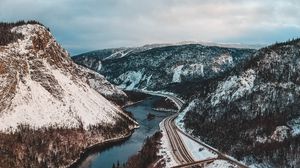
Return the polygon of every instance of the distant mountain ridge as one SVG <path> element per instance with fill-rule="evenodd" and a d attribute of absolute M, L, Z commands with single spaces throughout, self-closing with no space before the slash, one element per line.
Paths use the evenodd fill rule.
<path fill-rule="evenodd" d="M 143 47 L 130 49 L 128 48 L 112 49 L 108 49 L 91 52 L 71 57 L 77 63 L 100 73 L 104 75 L 109 81 L 123 89 L 131 90 L 134 89 L 139 89 L 160 90 L 166 88 L 169 84 L 187 81 L 210 78 L 230 69 L 239 63 L 244 61 L 250 55 L 257 51 L 253 49 L 246 49 L 228 48 L 212 46 L 206 46 L 198 44 L 178 44 L 180 45 L 155 46 L 151 45 Z"/>
<path fill-rule="evenodd" d="M 201 41 L 203 42 L 189 41 L 181 41 L 183 42 L 171 43 L 158 43 L 146 44 L 142 46 L 138 47 L 127 47 L 111 48 L 96 50 L 80 54 L 74 55 L 71 57 L 96 56 L 100 56 L 102 52 L 103 53 L 102 57 L 104 57 L 101 59 L 106 59 L 119 58 L 126 55 L 131 53 L 140 52 L 156 48 L 172 46 L 176 46 L 193 44 L 197 44 L 205 46 L 218 47 L 230 48 L 245 49 L 258 49 L 262 48 L 266 46 L 266 44 L 253 44 L 233 43 L 225 43 L 209 42 Z M 118 55 L 120 56 L 118 58 L 117 54 Z"/>
<path fill-rule="evenodd" d="M 116 53 L 110 50 L 86 53 L 71 58 L 77 63 L 103 74 L 108 80 L 124 89 L 166 90 L 175 93 L 184 98 L 188 102 L 182 110 L 186 113 L 182 123 L 189 132 L 215 147 L 250 165 L 258 167 L 299 167 L 300 117 L 299 108 L 300 98 L 300 39 L 295 39 L 265 47 L 258 50 L 248 49 L 242 49 L 211 46 L 205 46 L 197 44 L 189 44 L 157 47 L 140 51 L 130 51 Z"/>

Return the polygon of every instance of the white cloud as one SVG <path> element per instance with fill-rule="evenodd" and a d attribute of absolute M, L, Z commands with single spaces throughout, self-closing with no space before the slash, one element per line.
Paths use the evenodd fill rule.
<path fill-rule="evenodd" d="M 154 0 L 150 1 L 142 0 L 55 0 L 48 1 L 42 0 L 0 0 L 0 20 L 7 21 L 15 21 L 21 19 L 37 19 L 49 26 L 61 43 L 73 52 L 110 47 L 143 45 L 145 43 L 156 43 L 193 40 L 198 41 L 210 41 L 252 43 L 256 42 L 263 43 L 269 43 L 283 40 L 300 35 L 300 1 L 296 0 L 267 0 L 263 1 L 259 0 L 196 0 Z"/>

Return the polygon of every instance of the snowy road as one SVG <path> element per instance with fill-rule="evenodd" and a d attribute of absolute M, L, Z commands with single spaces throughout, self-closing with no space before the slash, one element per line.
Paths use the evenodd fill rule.
<path fill-rule="evenodd" d="M 171 153 L 173 157 L 178 165 L 173 167 L 189 167 L 199 165 L 202 167 L 207 166 L 211 166 L 215 167 L 214 164 L 218 167 L 223 164 L 224 165 L 230 165 L 236 167 L 243 168 L 247 168 L 247 166 L 220 152 L 214 148 L 196 139 L 190 135 L 183 131 L 177 127 L 174 121 L 176 117 L 177 117 L 179 113 L 177 113 L 170 116 L 163 121 L 163 125 L 171 147 L 172 148 Z M 179 110 L 183 107 L 184 101 L 171 94 L 160 92 L 141 91 L 143 92 L 152 95 L 165 97 L 171 100 L 175 103 Z M 204 157 L 199 156 L 200 152 L 196 150 L 199 150 L 200 145 L 204 153 L 205 151 L 208 156 Z M 191 149 L 191 146 L 196 146 L 198 145 L 197 149 Z"/>

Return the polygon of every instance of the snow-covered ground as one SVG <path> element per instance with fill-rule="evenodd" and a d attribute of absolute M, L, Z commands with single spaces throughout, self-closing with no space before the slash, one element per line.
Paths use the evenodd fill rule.
<path fill-rule="evenodd" d="M 99 123 L 114 123 L 114 113 L 118 112 L 119 110 L 97 92 L 82 83 L 83 87 L 75 83 L 66 76 L 57 70 L 52 70 L 52 72 L 63 89 L 64 98 L 60 100 L 55 99 L 50 93 L 37 82 L 33 81 L 29 78 L 26 78 L 26 84 L 19 82 L 17 93 L 12 101 L 12 104 L 10 108 L 6 110 L 6 113 L 2 114 L 0 118 L 0 129 L 5 130 L 11 128 L 16 129 L 19 123 L 28 124 L 32 127 L 37 128 L 46 126 L 73 127 L 78 127 L 82 122 L 84 128 Z"/>
<path fill-rule="evenodd" d="M 175 124 L 176 124 L 178 128 L 184 131 L 185 131 L 184 123 L 183 121 L 186 114 L 189 110 L 195 106 L 195 101 L 191 101 L 187 107 L 181 112 L 180 112 L 175 120 Z"/>
<path fill-rule="evenodd" d="M 233 101 L 243 96 L 247 93 L 249 93 L 251 92 L 254 85 L 254 81 L 256 78 L 255 70 L 249 69 L 240 76 L 233 76 L 231 77 L 227 80 L 226 81 L 219 84 L 217 89 L 213 95 L 212 96 L 211 100 L 211 104 L 215 106 L 216 105 L 223 101 L 227 100 L 228 101 Z"/>
<path fill-rule="evenodd" d="M 182 133 L 178 131 L 178 133 L 186 147 L 188 148 L 188 150 L 192 155 L 195 161 L 196 160 L 203 160 L 212 158 L 216 158 L 219 156 L 214 152 L 212 151 L 200 144 L 196 142 Z M 188 130 L 185 129 L 183 119 L 187 112 L 188 111 L 195 106 L 195 100 L 193 101 L 191 101 L 189 105 L 180 113 L 179 114 L 175 120 L 175 123 L 179 129 L 188 134 L 190 134 Z M 234 165 L 233 165 L 228 162 L 224 160 L 217 160 L 212 163 L 207 165 L 207 167 L 212 168 L 223 168 L 234 167 Z M 226 156 L 232 159 L 237 161 L 236 159 L 229 156 Z M 210 146 L 210 148 L 211 148 L 217 151 L 218 150 Z M 203 143 L 202 141 L 196 138 L 197 140 Z"/>
<path fill-rule="evenodd" d="M 204 76 L 204 65 L 200 63 L 193 63 L 195 64 L 184 65 L 180 65 L 176 67 L 173 69 L 173 73 L 172 82 L 175 83 L 180 83 L 181 81 L 181 76 L 189 76 L 187 75 L 194 76 L 192 75 L 200 76 Z"/>
<path fill-rule="evenodd" d="M 288 126 L 292 129 L 292 136 L 296 136 L 300 134 L 300 118 L 295 118 L 297 119 L 294 119 L 288 122 Z"/>
<path fill-rule="evenodd" d="M 276 141 L 281 142 L 288 138 L 289 135 L 288 134 L 290 130 L 290 128 L 286 126 L 277 126 L 275 130 L 271 136 L 271 139 Z"/>
<path fill-rule="evenodd" d="M 129 90 L 133 90 L 140 82 L 142 78 L 143 74 L 143 73 L 139 71 L 135 72 L 137 71 L 129 71 L 119 76 L 118 79 L 119 79 L 124 82 L 120 85 L 118 87 L 122 89 Z"/>
<path fill-rule="evenodd" d="M 213 153 L 215 152 L 210 151 L 206 148 L 192 140 L 183 134 L 179 132 L 179 135 L 182 139 L 189 152 L 191 153 L 195 161 L 196 160 L 203 160 L 211 158 L 217 158 L 217 154 Z M 163 136 L 161 139 L 161 147 L 159 151 L 158 155 L 162 156 L 165 161 L 166 165 L 165 167 L 168 168 L 178 165 L 178 164 L 175 159 L 175 158 L 172 154 L 172 149 L 169 141 L 167 137 L 166 131 L 163 125 L 163 120 L 160 124 L 160 128 L 162 131 Z M 205 166 L 205 168 L 234 168 L 234 166 L 228 162 L 223 160 L 215 160 L 215 161 Z M 198 150 L 201 149 L 201 151 Z"/>
<path fill-rule="evenodd" d="M 211 151 L 205 147 L 191 139 L 185 135 L 180 132 L 178 132 L 179 135 L 185 145 L 185 146 L 188 150 L 194 159 L 194 160 L 198 161 L 199 160 L 203 160 L 213 158 L 217 158 L 218 156 L 215 152 Z"/>
<path fill-rule="evenodd" d="M 232 165 L 232 164 L 225 160 L 216 160 L 210 164 L 206 165 L 205 168 L 234 168 L 237 166 Z"/>
<path fill-rule="evenodd" d="M 127 55 L 127 54 L 132 52 L 132 50 L 127 48 L 123 48 L 125 49 L 122 49 L 118 51 L 117 51 L 104 59 L 102 60 L 107 60 L 112 59 L 121 58 Z"/>
<path fill-rule="evenodd" d="M 161 147 L 158 154 L 159 156 L 163 156 L 164 159 L 166 163 L 166 168 L 168 168 L 178 165 L 176 161 L 174 156 L 173 156 L 171 152 L 172 150 L 171 145 L 168 138 L 165 128 L 163 122 L 164 124 L 164 119 L 159 125 L 163 135 L 161 139 Z"/>
<path fill-rule="evenodd" d="M 106 124 L 114 124 L 119 117 L 124 114 L 119 108 L 107 100 L 87 83 L 79 74 L 83 73 L 82 69 L 78 69 L 78 74 L 71 73 L 71 68 L 77 68 L 68 58 L 67 53 L 57 44 L 52 36 L 43 26 L 37 25 L 29 25 L 18 26 L 12 29 L 13 32 L 23 33 L 25 39 L 21 39 L 14 43 L 9 44 L 6 50 L 0 53 L 1 59 L 7 60 L 24 62 L 25 66 L 20 65 L 16 68 L 14 64 L 9 65 L 8 69 L 8 73 L 15 77 L 15 85 L 9 84 L 17 89 L 11 91 L 13 96 L 9 106 L 5 106 L 4 110 L 0 114 L 0 131 L 13 131 L 17 129 L 19 124 L 27 124 L 32 128 L 48 127 L 50 126 L 72 128 L 82 126 L 86 129 L 91 125 Z M 40 38 L 46 41 L 44 48 L 36 48 L 33 52 L 33 39 Z M 53 50 L 54 55 L 48 55 L 48 50 Z M 53 64 L 48 62 L 52 59 L 56 61 Z M 16 71 L 16 75 L 12 75 Z"/>
<path fill-rule="evenodd" d="M 233 60 L 232 56 L 231 56 L 227 54 L 223 54 L 221 55 L 213 60 L 214 66 L 213 64 L 212 69 L 214 72 L 218 72 L 222 70 L 221 66 L 222 66 L 226 64 L 233 64 Z"/>
<path fill-rule="evenodd" d="M 172 77 L 172 82 L 175 82 L 173 83 L 177 82 L 181 82 L 181 76 L 183 65 L 179 65 L 181 66 L 176 66 L 178 67 L 174 68 L 173 72 L 174 70 L 173 79 Z"/>
<path fill-rule="evenodd" d="M 218 57 L 214 59 L 214 63 L 216 63 L 220 65 L 225 64 L 232 64 L 233 63 L 233 59 L 231 55 L 227 54 L 223 54 Z"/>

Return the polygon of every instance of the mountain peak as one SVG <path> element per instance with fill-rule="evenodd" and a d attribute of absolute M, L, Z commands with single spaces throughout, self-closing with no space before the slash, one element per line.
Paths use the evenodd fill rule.
<path fill-rule="evenodd" d="M 124 114 L 113 104 L 104 98 L 103 96 L 110 98 L 119 97 L 123 98 L 127 95 L 106 81 L 104 77 L 91 71 L 85 69 L 73 63 L 69 57 L 68 53 L 57 43 L 47 28 L 39 24 L 25 24 L 12 27 L 10 31 L 16 34 L 21 34 L 23 37 L 0 47 L 0 74 L 1 78 L 0 91 L 0 116 L 0 130 L 17 129 L 19 124 L 28 124 L 34 128 L 46 127 L 54 125 L 60 127 L 77 127 L 81 125 L 87 128 L 91 125 L 102 123 L 109 123 L 113 124 L 117 118 L 121 119 Z"/>

